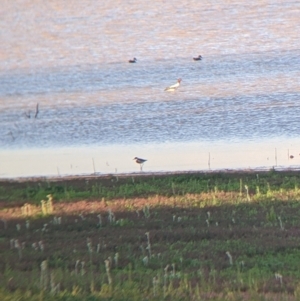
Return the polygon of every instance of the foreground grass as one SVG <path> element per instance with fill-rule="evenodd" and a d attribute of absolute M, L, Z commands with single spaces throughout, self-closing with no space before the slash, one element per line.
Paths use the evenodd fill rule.
<path fill-rule="evenodd" d="M 261 193 L 265 194 L 269 191 L 289 190 L 300 189 L 300 173 L 295 171 L 289 171 L 279 172 L 273 170 L 265 172 L 199 173 L 164 175 L 124 176 L 111 175 L 113 176 L 70 178 L 71 179 L 64 178 L 52 179 L 42 178 L 29 181 L 11 181 L 7 180 L 0 181 L 0 201 L 11 202 L 21 202 L 28 201 L 38 204 L 48 194 L 52 194 L 57 201 L 72 201 L 84 198 L 90 199 L 95 198 L 104 198 L 109 200 L 119 198 L 148 197 L 158 195 L 164 196 L 183 195 L 190 193 L 199 193 L 216 191 L 233 192 L 245 192 L 245 184 L 251 194 Z"/>
<path fill-rule="evenodd" d="M 107 178 L 51 182 L 47 181 L 1 184 L 0 273 L 0 300 L 300 300 L 300 207 L 299 172 L 273 172 L 266 173 L 231 173 L 177 175 L 163 177 Z"/>

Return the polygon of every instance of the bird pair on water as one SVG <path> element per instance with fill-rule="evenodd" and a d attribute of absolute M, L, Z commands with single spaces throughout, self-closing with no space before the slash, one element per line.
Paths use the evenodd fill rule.
<path fill-rule="evenodd" d="M 199 56 L 193 58 L 194 61 L 198 61 L 202 60 L 202 56 L 201 55 L 197 55 Z M 136 63 L 137 61 L 137 59 L 135 58 L 131 59 L 127 62 L 132 63 Z"/>

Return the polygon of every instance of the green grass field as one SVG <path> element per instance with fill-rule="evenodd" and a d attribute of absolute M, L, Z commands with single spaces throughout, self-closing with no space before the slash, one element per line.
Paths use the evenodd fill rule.
<path fill-rule="evenodd" d="M 48 179 L 37 179 L 29 181 L 0 181 L 0 300 L 175 300 L 300 300 L 300 188 L 300 173 L 289 171 L 279 172 L 272 170 L 268 172 L 202 173 L 116 177 L 94 177 L 52 180 Z"/>

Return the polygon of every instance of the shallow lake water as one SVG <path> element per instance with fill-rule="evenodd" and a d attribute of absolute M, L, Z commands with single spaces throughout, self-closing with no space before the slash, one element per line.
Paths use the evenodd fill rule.
<path fill-rule="evenodd" d="M 6 177 L 100 173 L 127 173 L 139 171 L 139 167 L 132 159 L 136 156 L 148 159 L 143 168 L 144 172 L 278 167 L 297 168 L 300 163 L 299 123 L 300 111 L 300 97 L 299 1 L 253 1 L 249 4 L 242 1 L 184 1 L 177 5 L 160 0 L 156 5 L 139 0 L 101 3 L 97 1 L 70 1 L 65 3 L 55 0 L 49 2 L 16 0 L 3 2 L 1 10 L 0 93 L 0 177 Z M 181 85 L 176 92 L 164 92 L 165 87 L 175 83 L 178 78 L 182 79 Z M 132 57 L 137 57 L 137 64 L 127 63 Z M 200 54 L 204 57 L 200 62 L 192 59 Z"/>

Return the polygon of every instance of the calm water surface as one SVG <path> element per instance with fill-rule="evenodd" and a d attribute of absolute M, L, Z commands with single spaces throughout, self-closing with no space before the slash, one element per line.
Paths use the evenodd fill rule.
<path fill-rule="evenodd" d="M 165 1 L 154 3 L 139 0 L 129 1 L 44 1 L 4 0 L 0 12 L 0 161 L 0 177 L 86 173 L 133 172 L 139 169 L 132 160 L 135 155 L 149 159 L 144 167 L 145 171 L 165 171 L 216 168 L 249 168 L 276 166 L 291 167 L 300 165 L 299 121 L 300 117 L 300 46 L 300 1 L 294 1 L 214 1 L 183 1 L 178 5 Z M 182 78 L 182 85 L 176 92 L 166 93 L 163 88 L 176 82 L 177 78 Z M 201 54 L 204 60 L 195 63 L 192 58 Z M 127 62 L 134 57 L 138 58 L 136 65 Z M 37 102 L 39 106 L 38 116 L 34 118 Z"/>

